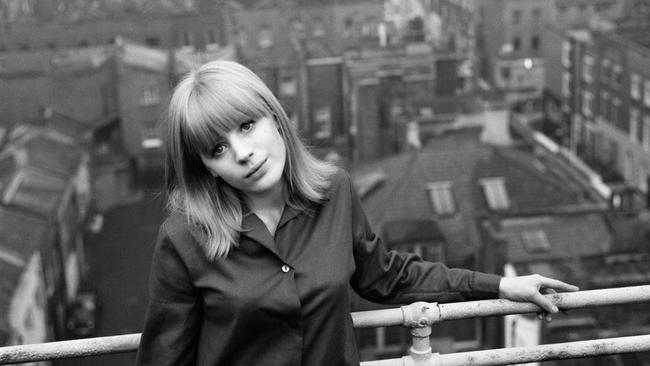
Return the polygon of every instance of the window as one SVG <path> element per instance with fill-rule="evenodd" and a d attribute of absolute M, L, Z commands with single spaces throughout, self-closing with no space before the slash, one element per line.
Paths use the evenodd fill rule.
<path fill-rule="evenodd" d="M 562 43 L 562 51 L 561 55 L 562 65 L 565 67 L 570 67 L 571 65 L 571 45 L 569 41 L 565 39 Z"/>
<path fill-rule="evenodd" d="M 511 14 L 512 20 L 512 24 L 515 25 L 519 25 L 521 22 L 521 11 L 517 9 L 516 9 L 512 11 L 512 16 Z"/>
<path fill-rule="evenodd" d="M 315 127 L 314 137 L 318 139 L 326 139 L 332 136 L 331 106 L 320 106 L 322 107 L 316 108 L 314 117 Z"/>
<path fill-rule="evenodd" d="M 318 17 L 313 20 L 313 24 L 312 33 L 314 37 L 323 37 L 325 34 L 325 26 L 324 22 L 322 18 Z"/>
<path fill-rule="evenodd" d="M 285 96 L 295 96 L 297 93 L 297 84 L 295 79 L 293 75 L 289 74 L 284 74 L 281 79 L 279 89 L 280 95 Z"/>
<path fill-rule="evenodd" d="M 600 99 L 599 108 L 600 106 L 599 114 L 603 119 L 608 120 L 609 120 L 608 110 L 609 98 L 609 93 L 605 91 L 601 91 L 600 95 Z"/>
<path fill-rule="evenodd" d="M 140 104 L 144 106 L 158 104 L 160 101 L 159 89 L 157 84 L 150 84 L 143 88 L 142 96 L 140 100 Z"/>
<path fill-rule="evenodd" d="M 537 35 L 533 35 L 531 38 L 531 47 L 534 52 L 536 52 L 539 50 L 540 42 L 540 37 Z"/>
<path fill-rule="evenodd" d="M 606 84 L 609 83 L 610 79 L 611 71 L 611 63 L 609 59 L 603 59 L 601 62 L 601 82 Z"/>
<path fill-rule="evenodd" d="M 511 76 L 510 67 L 506 66 L 501 68 L 501 74 L 502 78 L 504 81 L 508 81 L 509 80 Z"/>
<path fill-rule="evenodd" d="M 142 147 L 146 149 L 157 148 L 162 147 L 162 136 L 159 123 L 156 120 L 144 122 L 142 126 Z"/>
<path fill-rule="evenodd" d="M 427 184 L 428 195 L 433 208 L 434 213 L 437 215 L 453 215 L 456 211 L 456 206 L 452 192 L 453 184 L 454 183 L 446 181 L 447 182 L 435 182 Z"/>
<path fill-rule="evenodd" d="M 612 80 L 612 85 L 617 88 L 619 88 L 622 84 L 623 75 L 622 68 L 620 65 L 617 64 L 612 67 L 612 76 L 611 74 Z"/>
<path fill-rule="evenodd" d="M 363 37 L 376 36 L 377 34 L 377 22 L 373 19 L 370 18 L 365 20 L 361 26 L 361 32 Z"/>
<path fill-rule="evenodd" d="M 582 72 L 583 80 L 588 83 L 591 83 L 593 80 L 593 72 L 594 58 L 590 55 L 584 55 L 583 58 L 583 68 Z"/>
<path fill-rule="evenodd" d="M 145 38 L 145 44 L 148 46 L 152 47 L 156 47 L 160 46 L 160 38 L 152 36 L 150 36 Z"/>
<path fill-rule="evenodd" d="M 645 105 L 649 107 L 650 107 L 650 79 L 644 81 L 644 91 L 643 100 Z"/>
<path fill-rule="evenodd" d="M 489 208 L 494 211 L 501 210 L 506 210 L 510 208 L 510 204 L 509 199 L 505 185 L 505 179 L 500 177 L 493 178 L 484 178 L 479 180 L 479 184 L 482 186 L 484 195 Z"/>
<path fill-rule="evenodd" d="M 618 97 L 614 97 L 613 99 L 612 97 L 612 104 L 610 110 L 610 118 L 611 122 L 615 125 L 620 126 L 620 122 L 619 119 L 620 113 L 621 101 Z"/>
<path fill-rule="evenodd" d="M 640 100 L 641 98 L 641 77 L 640 75 L 636 73 L 632 73 L 630 77 L 630 95 L 632 99 L 636 100 Z"/>
<path fill-rule="evenodd" d="M 181 46 L 184 47 L 191 47 L 193 43 L 193 39 L 191 32 L 184 30 L 181 34 Z"/>
<path fill-rule="evenodd" d="M 637 143 L 640 141 L 639 130 L 639 110 L 635 108 L 631 108 L 633 109 L 630 109 L 629 120 L 629 137 L 632 142 Z"/>
<path fill-rule="evenodd" d="M 514 53 L 520 49 L 520 41 L 519 37 L 514 37 L 512 41 L 512 45 Z"/>
<path fill-rule="evenodd" d="M 259 31 L 258 38 L 258 43 L 259 47 L 264 48 L 268 48 L 272 46 L 273 44 L 273 38 L 271 30 L 269 26 L 262 26 Z"/>
<path fill-rule="evenodd" d="M 571 76 L 570 72 L 566 71 L 563 71 L 562 76 L 562 86 L 561 84 L 562 91 L 562 95 L 567 98 L 570 97 L 571 92 L 570 85 L 571 80 Z"/>
<path fill-rule="evenodd" d="M 643 120 L 642 145 L 646 151 L 650 151 L 650 115 L 644 115 Z"/>
<path fill-rule="evenodd" d="M 534 253 L 547 252 L 551 250 L 551 247 L 546 234 L 544 230 L 532 230 L 528 231 L 521 232 L 522 241 L 526 250 L 530 253 Z"/>
<path fill-rule="evenodd" d="M 219 48 L 219 44 L 217 38 L 217 34 L 215 30 L 216 29 L 211 28 L 208 30 L 207 37 L 207 41 L 206 48 L 209 50 L 215 50 Z"/>
<path fill-rule="evenodd" d="M 593 114 L 593 101 L 594 97 L 592 93 L 588 91 L 583 91 L 582 96 L 582 114 L 587 117 L 591 117 Z"/>
<path fill-rule="evenodd" d="M 541 21 L 543 12 L 541 8 L 535 8 L 532 10 L 532 14 L 533 22 L 536 23 L 540 23 Z"/>

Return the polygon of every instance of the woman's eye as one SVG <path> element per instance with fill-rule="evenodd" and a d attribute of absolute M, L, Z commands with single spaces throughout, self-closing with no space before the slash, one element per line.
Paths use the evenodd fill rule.
<path fill-rule="evenodd" d="M 221 155 L 225 152 L 227 148 L 225 144 L 220 143 L 220 144 L 215 145 L 215 146 L 212 151 L 212 155 L 213 157 L 217 157 Z"/>
<path fill-rule="evenodd" d="M 242 131 L 246 132 L 251 130 L 253 128 L 254 122 L 255 121 L 249 121 L 242 123 L 240 127 L 241 131 Z"/>

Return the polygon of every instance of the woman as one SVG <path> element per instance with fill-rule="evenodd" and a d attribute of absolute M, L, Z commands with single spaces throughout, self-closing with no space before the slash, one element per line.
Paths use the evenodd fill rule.
<path fill-rule="evenodd" d="M 138 365 L 307 365 L 355 365 L 359 363 L 350 313 L 350 288 L 366 299 L 381 303 L 407 303 L 415 301 L 436 301 L 456 296 L 480 298 L 501 296 L 512 300 L 533 301 L 548 312 L 556 312 L 557 308 L 539 293 L 541 289 L 576 290 L 574 286 L 539 276 L 508 278 L 460 269 L 449 269 L 440 263 L 425 262 L 413 254 L 387 252 L 381 241 L 371 230 L 348 176 L 337 168 L 312 156 L 299 139 L 295 127 L 271 92 L 253 72 L 234 62 L 217 61 L 206 64 L 182 80 L 176 88 L 170 101 L 166 165 L 169 215 L 161 227 L 152 264 L 150 283 L 150 299 L 137 361 Z"/>

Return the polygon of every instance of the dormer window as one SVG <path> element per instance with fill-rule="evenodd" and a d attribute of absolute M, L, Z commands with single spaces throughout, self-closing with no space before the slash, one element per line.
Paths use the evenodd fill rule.
<path fill-rule="evenodd" d="M 428 194 L 433 210 L 436 215 L 443 216 L 452 215 L 456 213 L 456 204 L 452 193 L 453 183 L 448 181 L 441 182 L 433 182 L 427 184 L 427 188 Z"/>
<path fill-rule="evenodd" d="M 505 179 L 501 177 L 496 177 L 492 178 L 484 178 L 479 180 L 479 184 L 482 186 L 484 195 L 489 208 L 493 211 L 508 210 L 510 207 L 510 203 L 505 184 Z"/>
<path fill-rule="evenodd" d="M 529 231 L 525 231 L 521 233 L 522 241 L 526 250 L 530 253 L 534 253 L 547 252 L 551 250 L 551 247 L 547 237 L 545 231 L 541 230 L 531 230 Z"/>

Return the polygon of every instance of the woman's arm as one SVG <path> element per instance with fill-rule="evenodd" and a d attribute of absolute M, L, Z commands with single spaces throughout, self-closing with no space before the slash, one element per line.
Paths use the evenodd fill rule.
<path fill-rule="evenodd" d="M 196 365 L 196 353 L 201 327 L 202 311 L 200 295 L 191 283 L 187 269 L 162 224 L 153 258 L 149 283 L 149 301 L 136 362 L 137 365 L 161 366 L 166 365 Z"/>
<path fill-rule="evenodd" d="M 579 288 L 563 282 L 537 275 L 507 278 L 496 275 L 463 269 L 447 268 L 444 264 L 425 261 L 413 254 L 387 251 L 381 240 L 373 231 L 368 222 L 364 211 L 354 189 L 350 186 L 355 263 L 357 267 L 351 283 L 357 293 L 368 300 L 384 303 L 399 303 L 419 301 L 433 301 L 442 302 L 479 299 L 500 297 L 515 301 L 531 301 L 548 312 L 557 312 L 557 308 L 539 292 L 570 291 L 575 291 Z"/>

